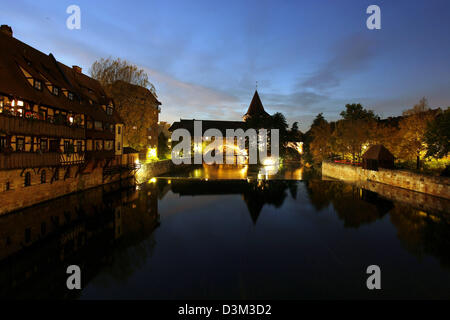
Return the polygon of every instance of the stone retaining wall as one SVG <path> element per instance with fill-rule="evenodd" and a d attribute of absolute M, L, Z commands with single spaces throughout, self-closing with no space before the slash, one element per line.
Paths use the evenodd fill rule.
<path fill-rule="evenodd" d="M 399 170 L 379 169 L 379 171 L 367 170 L 361 167 L 329 162 L 322 162 L 322 175 L 325 176 L 341 180 L 353 182 L 364 181 L 372 181 L 390 185 L 443 198 L 450 199 L 450 178 L 435 176 L 428 176 L 419 174 L 404 170 Z"/>
<path fill-rule="evenodd" d="M 64 169 L 59 170 L 59 175 L 58 180 L 50 183 L 52 170 L 51 168 L 33 169 L 0 171 L 0 215 L 27 207 L 73 193 L 82 191 L 106 184 L 129 178 L 128 173 L 123 173 L 121 177 L 117 175 L 103 179 L 103 168 L 95 168 L 92 172 L 84 174 L 76 174 L 77 169 L 75 166 L 70 168 L 68 175 Z M 156 176 L 173 171 L 185 169 L 191 165 L 174 165 L 171 160 L 160 161 L 144 164 L 142 166 L 135 175 L 136 182 L 140 184 Z M 24 177 L 28 171 L 31 175 L 31 185 L 24 188 Z M 45 183 L 41 183 L 41 171 L 45 169 L 47 174 Z M 6 190 L 8 183 L 10 190 Z"/>
<path fill-rule="evenodd" d="M 153 177 L 161 175 L 166 173 L 173 172 L 186 169 L 191 167 L 192 165 L 188 164 L 184 164 L 176 165 L 170 160 L 164 160 L 160 161 L 147 163 L 142 164 L 139 170 L 136 175 L 137 183 L 143 183 L 147 181 Z"/>

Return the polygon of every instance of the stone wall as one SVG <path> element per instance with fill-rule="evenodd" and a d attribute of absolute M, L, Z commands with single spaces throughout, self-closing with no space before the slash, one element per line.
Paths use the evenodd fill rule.
<path fill-rule="evenodd" d="M 117 175 L 103 179 L 103 169 L 99 167 L 94 169 L 89 173 L 76 175 L 76 166 L 69 168 L 68 174 L 65 168 L 60 168 L 57 180 L 50 183 L 54 170 L 53 168 L 49 168 L 18 170 L 12 170 L 0 171 L 0 215 L 30 206 L 66 195 L 125 179 L 129 177 L 128 173 L 123 173 L 121 177 Z M 188 168 L 192 165 L 176 165 L 170 160 L 166 160 L 143 164 L 137 172 L 135 176 L 137 184 L 143 183 L 156 176 L 170 172 Z M 26 172 L 31 174 L 31 185 L 26 187 L 24 185 Z M 41 184 L 41 174 L 44 169 L 46 172 L 46 182 Z M 9 184 L 9 190 L 7 190 L 7 184 Z"/>
<path fill-rule="evenodd" d="M 170 160 L 162 160 L 164 161 L 159 161 L 147 163 L 142 164 L 139 170 L 136 175 L 137 183 L 143 183 L 147 181 L 153 177 L 161 175 L 166 173 L 173 172 L 186 169 L 191 167 L 193 165 L 186 164 L 176 165 Z"/>
<path fill-rule="evenodd" d="M 103 180 L 103 169 L 99 167 L 89 173 L 76 175 L 77 168 L 74 166 L 69 168 L 68 174 L 65 168 L 58 169 L 58 180 L 51 182 L 54 171 L 54 168 L 28 169 L 22 171 L 22 169 L 14 170 L 0 171 L 0 215 L 16 210 L 27 207 L 72 193 L 88 189 L 120 180 L 119 175 Z M 24 185 L 26 173 L 30 173 L 31 181 L 31 185 L 26 187 Z M 46 179 L 45 183 L 41 183 L 41 174 L 44 169 L 46 172 Z M 128 175 L 124 173 L 121 179 L 126 179 Z M 6 189 L 9 182 L 9 190 Z"/>
<path fill-rule="evenodd" d="M 403 170 L 399 170 L 379 169 L 379 171 L 366 170 L 360 167 L 342 164 L 326 162 L 322 162 L 322 174 L 323 176 L 351 182 L 372 181 L 390 185 L 443 198 L 450 199 L 450 178 L 434 176 L 427 176 Z"/>

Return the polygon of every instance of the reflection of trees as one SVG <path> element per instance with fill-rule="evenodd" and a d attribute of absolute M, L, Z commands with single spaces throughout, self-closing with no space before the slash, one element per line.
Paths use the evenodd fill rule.
<path fill-rule="evenodd" d="M 316 180 L 309 180 L 306 184 L 309 197 L 312 203 L 317 210 L 321 210 L 332 204 L 339 218 L 344 221 L 344 226 L 356 228 L 364 224 L 372 223 L 386 214 L 392 207 L 392 202 L 379 197 L 374 193 L 357 187 L 353 185 L 340 182 Z"/>
<path fill-rule="evenodd" d="M 344 227 L 358 227 L 362 225 L 371 223 L 382 217 L 389 212 L 391 222 L 397 228 L 397 236 L 406 250 L 419 257 L 429 254 L 438 258 L 443 266 L 450 267 L 450 216 L 440 213 L 427 213 L 414 208 L 410 205 L 397 202 L 394 203 L 378 196 L 376 193 L 342 182 L 315 180 L 306 181 L 307 191 L 311 202 L 317 210 L 322 210 L 331 204 L 340 219 L 344 221 Z"/>
<path fill-rule="evenodd" d="M 449 218 L 441 215 L 432 215 L 403 204 L 397 204 L 395 208 L 391 211 L 390 216 L 391 222 L 397 227 L 397 235 L 404 247 L 410 252 L 419 257 L 422 257 L 427 254 L 437 257 L 442 265 L 446 267 L 450 267 L 450 222 Z"/>

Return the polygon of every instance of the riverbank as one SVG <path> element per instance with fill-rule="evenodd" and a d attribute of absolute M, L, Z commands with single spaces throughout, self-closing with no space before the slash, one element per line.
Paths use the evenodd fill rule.
<path fill-rule="evenodd" d="M 363 169 L 362 167 L 355 166 L 337 163 L 323 162 L 322 165 L 322 177 L 329 177 L 349 182 L 362 182 L 369 181 L 376 182 L 414 191 L 446 199 L 450 199 L 450 178 L 434 176 L 428 176 L 404 170 L 400 170 L 380 169 L 377 171 Z"/>

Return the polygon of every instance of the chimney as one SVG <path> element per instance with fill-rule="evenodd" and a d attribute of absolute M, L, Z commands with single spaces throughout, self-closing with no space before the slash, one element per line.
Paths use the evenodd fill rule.
<path fill-rule="evenodd" d="M 73 68 L 74 71 L 81 74 L 82 72 L 82 68 L 78 66 L 74 65 Z"/>
<path fill-rule="evenodd" d="M 11 27 L 7 25 L 1 25 L 0 29 L 0 33 L 1 32 L 9 36 L 10 37 L 14 36 L 13 35 L 13 31 Z"/>

